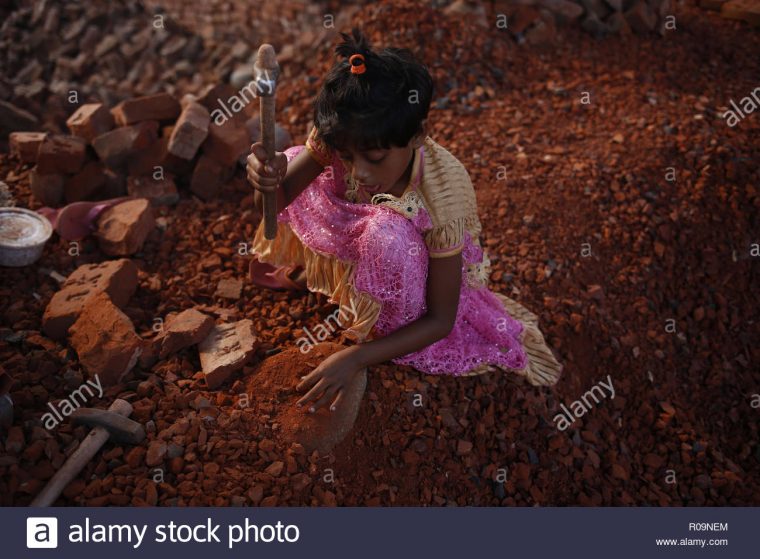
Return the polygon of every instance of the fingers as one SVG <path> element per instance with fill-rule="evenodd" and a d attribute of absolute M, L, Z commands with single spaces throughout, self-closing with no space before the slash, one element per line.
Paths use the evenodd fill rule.
<path fill-rule="evenodd" d="M 251 152 L 258 160 L 263 162 L 267 160 L 267 154 L 262 143 L 261 142 L 257 142 L 251 145 Z"/>
<path fill-rule="evenodd" d="M 265 176 L 258 173 L 254 171 L 247 167 L 247 177 L 249 181 L 258 186 L 263 187 L 262 190 L 274 191 L 281 182 L 279 178 L 274 178 Z"/>
<path fill-rule="evenodd" d="M 251 145 L 251 154 L 247 159 L 247 166 L 261 176 L 269 178 L 277 177 L 283 175 L 287 167 L 287 158 L 283 152 L 276 152 L 272 159 L 268 159 L 266 151 L 261 143 L 259 142 Z"/>
<path fill-rule="evenodd" d="M 303 397 L 296 402 L 297 407 L 302 407 L 307 405 L 312 401 L 316 400 L 317 396 L 323 392 L 327 387 L 327 382 L 322 377 L 319 382 L 312 387 Z M 316 409 L 311 405 L 309 411 L 312 411 Z"/>
<path fill-rule="evenodd" d="M 324 394 L 317 400 L 315 401 L 309 409 L 309 413 L 313 413 L 321 407 L 327 404 L 333 397 L 337 389 L 333 384 L 324 390 Z"/>
<path fill-rule="evenodd" d="M 330 411 L 334 411 L 339 408 L 338 407 L 340 403 L 343 398 L 345 391 L 342 387 L 337 392 L 337 394 L 332 403 L 330 407 Z"/>
<path fill-rule="evenodd" d="M 321 369 L 317 367 L 310 373 L 302 378 L 300 382 L 296 386 L 296 390 L 300 392 L 301 391 L 309 389 L 311 387 L 322 378 L 322 374 Z"/>

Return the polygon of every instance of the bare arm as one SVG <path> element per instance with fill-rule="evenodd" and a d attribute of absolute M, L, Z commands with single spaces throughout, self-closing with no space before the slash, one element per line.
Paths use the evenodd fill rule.
<path fill-rule="evenodd" d="M 277 214 L 287 207 L 312 181 L 322 173 L 323 167 L 304 148 L 294 159 L 287 163 L 287 170 L 284 178 L 277 191 Z M 252 166 L 255 175 L 255 179 L 263 184 L 267 185 L 268 181 L 276 181 L 265 176 L 263 172 L 263 165 L 255 158 L 248 158 L 249 180 Z M 257 208 L 263 212 L 263 193 L 258 189 L 254 189 L 254 200 Z"/>
<path fill-rule="evenodd" d="M 361 367 L 369 366 L 387 361 L 420 350 L 445 337 L 450 333 L 455 323 L 459 303 L 462 261 L 461 253 L 443 258 L 430 258 L 426 297 L 427 313 L 413 322 L 382 338 L 354 346 L 346 351 L 353 351 Z"/>
<path fill-rule="evenodd" d="M 430 259 L 426 298 L 427 313 L 419 319 L 380 339 L 352 346 L 331 355 L 309 374 L 305 376 L 297 386 L 297 390 L 308 392 L 296 402 L 298 408 L 306 406 L 309 413 L 314 413 L 318 408 L 332 400 L 331 410 L 337 409 L 345 392 L 345 388 L 356 373 L 365 367 L 387 361 L 422 349 L 447 336 L 454 326 L 458 309 L 462 271 L 462 258 L 461 253 L 449 257 Z"/>

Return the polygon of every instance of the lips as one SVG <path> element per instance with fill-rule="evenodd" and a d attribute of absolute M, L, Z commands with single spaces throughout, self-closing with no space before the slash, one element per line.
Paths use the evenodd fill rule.
<path fill-rule="evenodd" d="M 380 186 L 378 185 L 365 185 L 361 183 L 358 183 L 359 187 L 368 192 L 376 192 L 380 190 Z"/>

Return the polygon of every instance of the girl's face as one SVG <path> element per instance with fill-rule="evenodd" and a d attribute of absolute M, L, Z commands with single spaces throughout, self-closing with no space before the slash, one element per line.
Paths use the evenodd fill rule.
<path fill-rule="evenodd" d="M 411 171 L 413 151 L 421 146 L 426 136 L 426 125 L 423 121 L 423 131 L 412 139 L 406 147 L 393 147 L 386 149 L 356 150 L 349 146 L 337 152 L 347 170 L 353 179 L 364 190 L 371 195 L 378 193 L 396 192 L 401 193 L 408 183 Z"/>

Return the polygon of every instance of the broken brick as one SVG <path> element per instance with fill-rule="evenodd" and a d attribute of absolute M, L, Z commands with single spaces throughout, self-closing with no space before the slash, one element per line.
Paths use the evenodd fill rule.
<path fill-rule="evenodd" d="M 154 120 L 158 121 L 163 120 L 171 120 L 175 119 L 179 116 L 181 108 L 179 103 L 175 97 L 168 93 L 159 93 L 157 94 L 124 100 L 111 110 L 117 124 L 121 126 L 130 125 L 138 122 Z"/>
<path fill-rule="evenodd" d="M 39 146 L 37 157 L 37 169 L 41 174 L 64 173 L 75 173 L 80 170 L 86 159 L 86 143 L 83 139 L 73 136 L 50 134 L 45 137 Z"/>
<path fill-rule="evenodd" d="M 129 177 L 127 180 L 127 190 L 130 196 L 137 198 L 145 198 L 149 200 L 152 206 L 173 205 L 179 201 L 179 195 L 173 177 L 168 174 L 165 178 L 157 180 L 150 177 Z"/>
<path fill-rule="evenodd" d="M 163 327 L 162 333 L 156 340 L 156 344 L 160 347 L 159 358 L 164 358 L 185 348 L 199 343 L 207 337 L 214 324 L 213 318 L 194 309 L 188 309 L 180 313 L 169 317 Z"/>
<path fill-rule="evenodd" d="M 186 105 L 171 134 L 168 147 L 169 152 L 178 157 L 188 160 L 193 158 L 208 134 L 210 119 L 208 110 L 202 105 L 198 103 L 192 102 Z"/>
<path fill-rule="evenodd" d="M 107 293 L 116 306 L 124 307 L 136 289 L 137 285 L 137 268 L 131 260 L 121 259 L 95 264 L 85 264 L 76 269 L 63 284 L 60 290 L 53 295 L 43 315 L 42 324 L 43 330 L 48 337 L 59 340 L 65 339 L 68 330 L 79 316 L 85 303 L 93 296 L 101 292 Z"/>
<path fill-rule="evenodd" d="M 102 252 L 112 256 L 127 256 L 140 251 L 145 240 L 155 226 L 155 220 L 149 199 L 142 198 L 119 203 L 103 211 L 98 218 L 96 235 Z"/>
<path fill-rule="evenodd" d="M 11 154 L 17 156 L 23 163 L 36 163 L 39 147 L 47 135 L 45 132 L 12 132 L 9 137 L 10 150 Z"/>
<path fill-rule="evenodd" d="M 233 300 L 240 300 L 242 289 L 242 281 L 232 278 L 223 278 L 218 282 L 216 291 L 214 295 L 220 297 Z"/>
<path fill-rule="evenodd" d="M 207 385 L 212 389 L 221 385 L 235 372 L 241 369 L 253 356 L 259 345 L 259 341 L 254 330 L 252 320 L 245 319 L 234 323 L 215 325 L 204 340 L 199 345 L 200 361 Z"/>
<path fill-rule="evenodd" d="M 101 292 L 88 300 L 76 322 L 70 328 L 70 343 L 78 355 L 80 363 L 91 379 L 97 375 L 104 386 L 110 386 L 118 383 L 137 363 L 141 350 L 141 340 L 135 332 L 131 321 L 111 300 L 107 294 Z"/>
<path fill-rule="evenodd" d="M 150 146 L 157 140 L 158 123 L 154 121 L 145 121 L 131 126 L 120 127 L 100 135 L 93 139 L 92 144 L 99 158 L 110 167 L 116 168 L 124 164 L 129 157 L 137 152 Z"/>
<path fill-rule="evenodd" d="M 81 106 L 72 114 L 66 122 L 69 129 L 74 136 L 80 137 L 91 143 L 95 137 L 99 136 L 113 129 L 114 125 L 114 119 L 107 107 L 100 103 L 89 103 Z"/>

